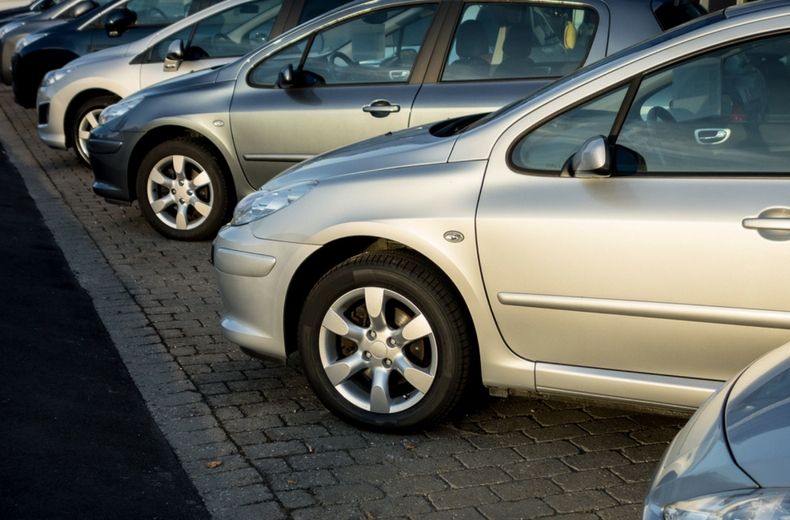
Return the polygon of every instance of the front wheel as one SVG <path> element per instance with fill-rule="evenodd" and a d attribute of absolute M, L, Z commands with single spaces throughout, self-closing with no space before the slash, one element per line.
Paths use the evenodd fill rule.
<path fill-rule="evenodd" d="M 142 161 L 137 176 L 137 195 L 142 214 L 153 228 L 165 237 L 178 240 L 203 240 L 213 238 L 227 217 L 230 201 L 226 179 L 220 161 L 210 149 L 200 141 L 192 138 L 180 138 L 160 144 L 152 149 Z"/>
<path fill-rule="evenodd" d="M 89 165 L 89 154 L 87 146 L 91 130 L 99 126 L 98 120 L 102 110 L 108 106 L 117 102 L 120 98 L 108 95 L 91 98 L 80 105 L 76 111 L 71 122 L 71 140 L 76 156 L 85 163 Z"/>
<path fill-rule="evenodd" d="M 470 381 L 473 368 L 473 337 L 463 307 L 442 274 L 415 255 L 398 252 L 380 252 L 359 255 L 334 268 L 315 285 L 305 303 L 299 325 L 299 347 L 306 376 L 314 390 L 325 406 L 342 418 L 360 426 L 385 430 L 404 430 L 438 421 L 455 409 Z"/>

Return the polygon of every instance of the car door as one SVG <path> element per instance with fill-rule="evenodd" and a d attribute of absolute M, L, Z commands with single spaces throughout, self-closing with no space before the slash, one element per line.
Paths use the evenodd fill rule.
<path fill-rule="evenodd" d="M 168 79 L 177 75 L 226 63 L 233 58 L 241 56 L 266 42 L 272 35 L 272 30 L 284 8 L 286 0 L 257 0 L 240 4 L 203 18 L 154 43 L 146 52 L 140 61 L 144 61 L 140 70 L 140 88 Z M 164 63 L 170 44 L 179 39 L 183 45 L 183 59 L 177 68 L 166 68 Z"/>
<path fill-rule="evenodd" d="M 607 6 L 598 2 L 587 4 L 566 4 L 515 0 L 454 3 L 453 23 L 446 23 L 433 55 L 423 88 L 419 92 L 412 113 L 411 126 L 463 115 L 495 110 L 575 70 L 584 64 L 599 60 L 606 54 L 609 17 Z"/>
<path fill-rule="evenodd" d="M 537 362 L 537 386 L 551 374 L 573 366 L 724 381 L 759 355 L 790 340 L 790 278 L 784 275 L 790 260 L 790 108 L 785 95 L 790 35 L 779 35 L 720 48 L 655 71 L 601 94 L 605 81 L 588 91 L 592 97 L 581 101 L 571 92 L 553 103 L 554 116 L 539 111 L 531 117 L 548 120 L 498 143 L 493 151 L 478 208 L 477 224 L 480 261 L 491 307 L 504 338 L 517 354 Z M 597 135 L 610 136 L 612 177 L 570 177 L 561 175 L 566 161 L 586 139 Z"/>
<path fill-rule="evenodd" d="M 265 58 L 240 74 L 232 102 L 230 119 L 236 150 L 251 185 L 258 186 L 288 166 L 317 154 L 370 137 L 407 127 L 412 104 L 422 77 L 422 49 L 429 45 L 429 29 L 435 21 L 439 3 L 426 2 L 397 5 L 366 12 L 323 28 Z M 281 89 L 278 85 L 278 73 L 289 64 L 300 82 Z"/>

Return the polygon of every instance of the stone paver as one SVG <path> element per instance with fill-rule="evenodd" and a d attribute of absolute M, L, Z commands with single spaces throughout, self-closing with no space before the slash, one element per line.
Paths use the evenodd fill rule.
<path fill-rule="evenodd" d="M 339 421 L 321 406 L 297 368 L 249 358 L 220 335 L 219 322 L 221 304 L 209 259 L 210 243 L 181 243 L 163 239 L 144 222 L 137 207 L 111 206 L 91 193 L 92 174 L 68 152 L 52 150 L 40 143 L 35 132 L 35 111 L 25 111 L 14 104 L 9 89 L 0 89 L 0 139 L 18 168 L 81 284 L 86 288 L 158 424 L 215 518 L 397 518 L 428 519 L 565 517 L 570 518 L 639 518 L 639 505 L 655 462 L 686 418 L 650 414 L 574 401 L 521 398 L 498 400 L 432 430 L 406 436 L 363 432 Z"/>

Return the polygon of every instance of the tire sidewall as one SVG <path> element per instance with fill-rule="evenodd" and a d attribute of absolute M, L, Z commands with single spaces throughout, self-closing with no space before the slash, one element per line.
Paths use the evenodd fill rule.
<path fill-rule="evenodd" d="M 114 96 L 98 96 L 90 99 L 81 104 L 75 113 L 70 127 L 72 145 L 76 155 L 80 160 L 89 165 L 89 159 L 81 154 L 79 150 L 79 124 L 87 113 L 98 108 L 105 108 L 121 99 Z"/>
<path fill-rule="evenodd" d="M 226 219 L 228 213 L 229 201 L 226 180 L 219 162 L 214 155 L 202 146 L 191 140 L 179 140 L 166 141 L 154 147 L 143 159 L 138 170 L 136 180 L 136 193 L 141 212 L 150 225 L 158 232 L 167 238 L 186 241 L 203 240 L 213 238 Z M 211 179 L 212 195 L 212 212 L 199 227 L 189 230 L 180 230 L 172 228 L 160 220 L 152 209 L 148 200 L 147 191 L 147 186 L 149 175 L 154 166 L 164 158 L 173 155 L 182 155 L 193 160 L 202 166 Z"/>
<path fill-rule="evenodd" d="M 348 265 L 335 270 L 322 279 L 309 294 L 304 306 L 299 327 L 299 347 L 305 373 L 319 398 L 331 411 L 357 425 L 374 429 L 409 429 L 429 423 L 443 415 L 449 401 L 461 390 L 462 357 L 460 351 L 463 340 L 452 325 L 453 320 L 448 314 L 445 307 L 424 284 L 396 268 L 383 265 Z M 411 408 L 395 414 L 377 414 L 363 410 L 346 400 L 330 383 L 323 369 L 318 348 L 320 329 L 325 313 L 338 298 L 350 291 L 361 287 L 379 287 L 394 291 L 409 299 L 427 318 L 433 331 L 437 347 L 438 361 L 436 377 L 428 393 Z"/>

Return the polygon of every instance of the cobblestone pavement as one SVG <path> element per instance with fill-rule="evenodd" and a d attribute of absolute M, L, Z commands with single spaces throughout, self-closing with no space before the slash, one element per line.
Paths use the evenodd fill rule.
<path fill-rule="evenodd" d="M 68 152 L 52 150 L 40 143 L 35 132 L 35 111 L 18 108 L 7 89 L 0 90 L 0 139 L 15 163 L 82 285 L 87 289 L 145 400 L 215 518 L 303 519 L 332 518 L 488 519 L 550 517 L 581 519 L 636 519 L 655 463 L 686 419 L 568 401 L 519 398 L 495 400 L 458 420 L 418 434 L 404 436 L 363 432 L 336 419 L 320 405 L 297 368 L 251 359 L 221 336 L 219 326 L 220 300 L 209 260 L 209 243 L 182 243 L 164 240 L 144 222 L 137 207 L 110 206 L 91 193 L 92 174 Z"/>

